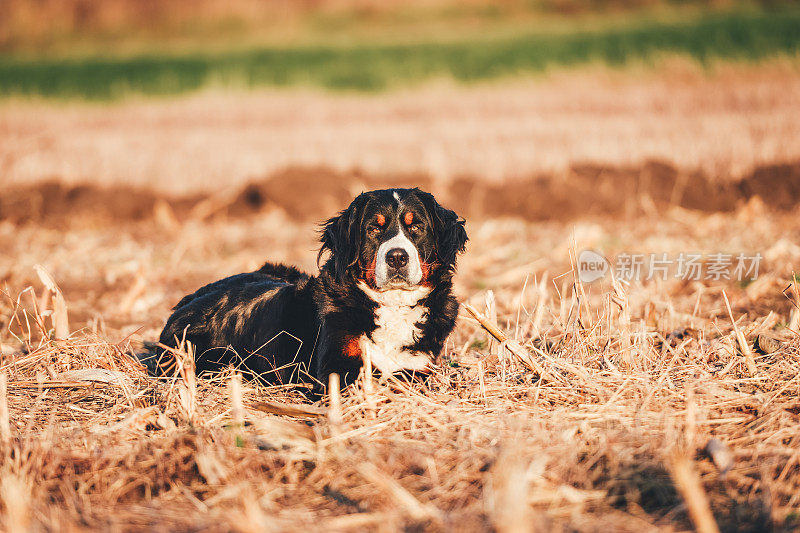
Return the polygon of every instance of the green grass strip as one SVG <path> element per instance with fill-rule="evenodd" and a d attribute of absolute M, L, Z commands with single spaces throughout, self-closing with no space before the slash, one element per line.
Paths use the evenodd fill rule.
<path fill-rule="evenodd" d="M 703 63 L 716 59 L 752 61 L 781 54 L 795 56 L 800 49 L 800 9 L 782 9 L 775 11 L 717 13 L 678 23 L 641 22 L 624 27 L 599 31 L 557 34 L 534 33 L 493 40 L 472 39 L 449 43 L 331 47 L 267 48 L 217 54 L 149 55 L 130 58 L 32 59 L 0 58 L 0 95 L 34 95 L 59 98 L 114 99 L 128 94 L 167 95 L 196 90 L 211 84 L 240 87 L 305 85 L 341 90 L 375 91 L 437 77 L 447 77 L 466 82 L 537 72 L 551 66 L 575 66 L 596 61 L 619 67 L 633 60 L 647 62 L 665 53 L 687 55 Z"/>

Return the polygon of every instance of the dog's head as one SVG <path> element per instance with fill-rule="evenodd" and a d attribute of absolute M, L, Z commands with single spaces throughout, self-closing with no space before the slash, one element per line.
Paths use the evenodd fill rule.
<path fill-rule="evenodd" d="M 465 221 L 454 212 L 441 206 L 432 195 L 416 188 L 379 190 L 363 193 L 355 198 L 348 208 L 326 222 L 323 227 L 320 257 L 328 250 L 330 257 L 326 265 L 340 281 L 349 277 L 364 281 L 371 287 L 379 290 L 411 288 L 430 283 L 433 277 L 451 275 L 455 268 L 457 254 L 464 251 L 467 235 L 464 227 Z"/>

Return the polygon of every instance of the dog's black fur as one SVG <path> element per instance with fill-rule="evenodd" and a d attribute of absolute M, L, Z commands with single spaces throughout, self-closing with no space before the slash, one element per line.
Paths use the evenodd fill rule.
<path fill-rule="evenodd" d="M 232 365 L 269 383 L 286 383 L 312 380 L 320 386 L 326 385 L 330 373 L 337 372 L 345 384 L 355 380 L 362 365 L 358 339 L 370 338 L 376 330 L 376 311 L 379 306 L 362 287 L 378 290 L 375 284 L 376 255 L 381 243 L 399 232 L 411 241 L 418 252 L 423 274 L 419 284 L 430 290 L 416 305 L 424 306 L 424 319 L 417 324 L 413 342 L 404 348 L 410 352 L 426 354 L 434 361 L 454 326 L 459 305 L 451 292 L 457 254 L 464 251 L 467 239 L 463 219 L 439 204 L 432 195 L 417 189 L 390 189 L 363 193 L 354 199 L 349 207 L 323 224 L 318 262 L 327 255 L 318 275 L 312 276 L 290 266 L 267 263 L 257 271 L 235 275 L 210 284 L 185 297 L 177 304 L 160 337 L 160 343 L 174 348 L 184 339 L 194 346 L 197 372 L 217 371 Z M 152 365 L 148 365 L 155 371 L 164 366 Z"/>

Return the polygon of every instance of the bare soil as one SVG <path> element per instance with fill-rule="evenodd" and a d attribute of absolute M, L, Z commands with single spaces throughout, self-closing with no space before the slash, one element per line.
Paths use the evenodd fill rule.
<path fill-rule="evenodd" d="M 564 176 L 545 175 L 499 183 L 464 176 L 447 183 L 437 183 L 428 175 L 372 176 L 357 172 L 339 173 L 326 168 L 288 169 L 264 181 L 250 183 L 240 189 L 230 189 L 221 194 L 197 193 L 186 196 L 169 196 L 150 190 L 123 186 L 67 185 L 57 182 L 7 187 L 0 198 L 0 218 L 16 223 L 31 222 L 61 226 L 80 220 L 119 222 L 147 220 L 158 215 L 165 205 L 176 219 L 183 220 L 202 212 L 203 216 L 222 213 L 230 217 L 248 217 L 263 211 L 279 209 L 292 219 L 316 222 L 341 209 L 360 191 L 391 187 L 416 187 L 435 191 L 440 199 L 467 217 L 516 217 L 531 221 L 564 221 L 602 216 L 631 217 L 649 210 L 661 210 L 674 206 L 710 213 L 731 212 L 757 198 L 775 211 L 793 211 L 800 205 L 800 163 L 761 166 L 742 179 L 720 182 L 700 173 L 685 173 L 666 163 L 650 162 L 639 168 L 617 168 L 594 165 L 575 166 Z"/>

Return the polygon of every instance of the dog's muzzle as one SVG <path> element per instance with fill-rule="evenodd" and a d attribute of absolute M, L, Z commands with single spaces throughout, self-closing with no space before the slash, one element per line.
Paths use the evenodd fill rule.
<path fill-rule="evenodd" d="M 396 236 L 382 243 L 377 252 L 375 280 L 378 288 L 401 288 L 416 285 L 421 281 L 422 274 L 418 251 L 412 242 L 400 231 Z"/>

